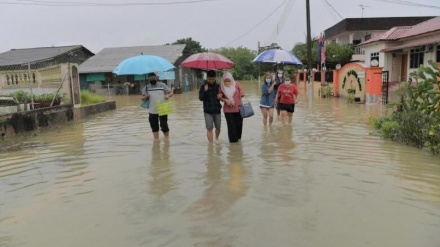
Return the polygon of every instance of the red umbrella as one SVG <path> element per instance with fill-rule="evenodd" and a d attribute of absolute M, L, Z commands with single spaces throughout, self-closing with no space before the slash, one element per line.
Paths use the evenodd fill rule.
<path fill-rule="evenodd" d="M 224 56 L 216 53 L 204 52 L 206 53 L 197 53 L 190 56 L 182 62 L 181 66 L 186 67 L 200 69 L 214 69 L 212 70 L 225 69 L 232 68 L 234 64 L 233 62 Z"/>

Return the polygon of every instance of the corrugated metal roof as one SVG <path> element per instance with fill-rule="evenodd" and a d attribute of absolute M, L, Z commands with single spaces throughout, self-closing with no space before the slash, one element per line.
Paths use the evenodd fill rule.
<path fill-rule="evenodd" d="M 396 27 L 392 28 L 386 32 L 379 35 L 359 44 L 359 45 L 363 45 L 371 43 L 378 41 L 389 41 L 398 39 L 398 38 L 406 32 L 411 29 L 411 26 L 404 26 L 400 27 Z"/>
<path fill-rule="evenodd" d="M 96 55 L 90 58 L 79 66 L 79 73 L 97 73 L 112 72 L 117 65 L 122 61 L 127 58 L 142 54 L 147 55 L 153 55 L 162 57 L 174 64 L 178 58 L 182 55 L 183 50 L 186 45 L 184 44 L 179 44 L 175 45 L 144 46 L 124 47 L 106 48 L 97 53 Z"/>
<path fill-rule="evenodd" d="M 424 46 L 424 45 L 440 43 L 440 36 L 435 37 L 433 36 L 418 40 L 414 40 L 414 42 L 412 42 L 405 44 L 397 46 L 385 48 L 380 51 L 381 52 L 387 52 L 410 48 Z"/>
<path fill-rule="evenodd" d="M 0 54 L 0 66 L 16 65 L 25 64 L 31 62 L 33 62 L 49 60 L 58 56 L 83 47 L 82 45 L 76 45 L 72 46 L 50 47 L 27 48 L 25 49 L 12 49 L 9 51 Z"/>
<path fill-rule="evenodd" d="M 435 31 L 439 31 L 440 29 L 440 16 L 439 16 L 423 22 L 416 25 L 412 26 L 411 30 L 408 31 L 398 38 L 404 38 L 419 35 L 424 34 Z"/>

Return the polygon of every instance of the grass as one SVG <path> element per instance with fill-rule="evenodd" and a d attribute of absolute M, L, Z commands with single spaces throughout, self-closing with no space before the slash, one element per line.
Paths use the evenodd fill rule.
<path fill-rule="evenodd" d="M 86 90 L 82 90 L 81 93 L 81 105 L 89 105 L 93 104 L 102 103 L 106 101 L 106 99 L 102 96 L 98 94 L 92 93 Z"/>

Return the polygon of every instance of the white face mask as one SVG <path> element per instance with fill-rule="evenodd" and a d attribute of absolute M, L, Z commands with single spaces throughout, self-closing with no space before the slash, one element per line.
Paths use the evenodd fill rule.
<path fill-rule="evenodd" d="M 285 83 L 286 85 L 290 85 L 291 83 L 291 81 L 290 80 L 286 80 Z"/>
<path fill-rule="evenodd" d="M 282 73 L 278 73 L 278 77 L 280 78 L 284 75 Z"/>

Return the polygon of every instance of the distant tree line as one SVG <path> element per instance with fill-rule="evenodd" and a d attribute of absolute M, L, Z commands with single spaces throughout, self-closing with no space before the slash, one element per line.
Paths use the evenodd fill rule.
<path fill-rule="evenodd" d="M 272 64 L 263 64 L 253 63 L 252 60 L 258 55 L 258 51 L 243 47 L 223 47 L 216 49 L 209 50 L 203 47 L 201 43 L 190 38 L 179 39 L 171 44 L 187 44 L 181 56 L 177 62 L 181 62 L 192 54 L 210 51 L 221 54 L 225 56 L 235 63 L 234 68 L 230 70 L 236 79 L 241 80 L 248 80 L 257 78 L 265 73 L 269 71 L 275 71 L 278 67 Z M 326 49 L 326 64 L 327 68 L 333 68 L 337 63 L 343 65 L 349 62 L 354 52 L 354 45 L 342 45 L 332 42 L 328 42 Z M 305 64 L 307 64 L 307 44 L 299 42 L 294 45 L 292 52 Z M 314 67 L 319 65 L 318 47 L 318 38 L 312 38 L 312 61 L 315 66 Z M 289 71 L 302 70 L 306 67 L 304 66 L 285 66 L 285 69 Z M 267 47 L 260 47 L 260 52 L 266 49 L 281 48 L 276 44 L 272 44 Z"/>

